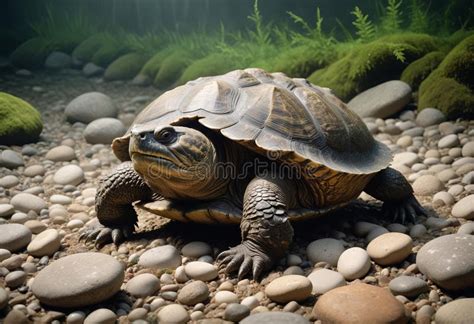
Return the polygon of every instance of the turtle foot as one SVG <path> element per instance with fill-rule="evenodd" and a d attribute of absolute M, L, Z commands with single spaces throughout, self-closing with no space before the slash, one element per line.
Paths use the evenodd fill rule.
<path fill-rule="evenodd" d="M 248 274 L 251 273 L 254 280 L 258 280 L 263 272 L 271 268 L 273 262 L 270 256 L 259 248 L 256 244 L 249 241 L 244 241 L 244 242 L 219 254 L 217 258 L 219 265 L 219 270 L 225 269 L 224 272 L 228 274 L 238 271 L 238 276 L 239 280 L 243 278 Z"/>
<path fill-rule="evenodd" d="M 95 246 L 98 250 L 105 245 L 113 242 L 117 246 L 121 244 L 125 240 L 131 237 L 134 230 L 134 226 L 124 225 L 125 226 L 106 227 L 98 222 L 86 227 L 82 232 L 78 240 L 85 240 L 86 243 L 91 241 L 95 242 Z"/>
<path fill-rule="evenodd" d="M 411 195 L 405 199 L 401 201 L 391 202 L 384 202 L 382 209 L 384 216 L 392 218 L 394 222 L 399 222 L 403 224 L 409 222 L 416 223 L 416 219 L 418 215 L 427 215 L 426 210 L 424 209 L 413 195 Z"/>

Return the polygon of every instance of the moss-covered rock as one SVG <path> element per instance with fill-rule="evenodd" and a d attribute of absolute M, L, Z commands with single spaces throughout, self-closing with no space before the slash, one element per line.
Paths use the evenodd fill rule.
<path fill-rule="evenodd" d="M 159 88 L 163 89 L 167 88 L 177 81 L 180 77 L 183 71 L 192 63 L 193 59 L 187 51 L 181 50 L 176 50 L 171 54 L 166 57 L 163 61 L 159 70 L 154 80 L 154 85 Z"/>
<path fill-rule="evenodd" d="M 37 140 L 42 130 L 43 126 L 40 113 L 28 103 L 21 99 L 6 93 L 0 91 L 0 144 L 7 145 L 19 145 L 35 141 Z"/>
<path fill-rule="evenodd" d="M 127 80 L 131 79 L 136 76 L 147 60 L 146 56 L 139 53 L 130 53 L 122 56 L 117 59 L 110 64 L 107 68 L 104 75 L 105 80 L 111 81 L 114 80 Z"/>
<path fill-rule="evenodd" d="M 39 37 L 35 37 L 23 43 L 12 52 L 10 56 L 11 62 L 16 66 L 21 68 L 34 69 L 39 68 L 43 66 L 46 58 L 50 53 L 56 49 L 56 48 L 52 42 L 46 39 Z"/>
<path fill-rule="evenodd" d="M 76 47 L 72 53 L 73 57 L 83 62 L 90 62 L 95 53 L 101 48 L 104 42 L 104 34 L 97 34 L 88 38 L 82 42 Z"/>
<path fill-rule="evenodd" d="M 171 48 L 165 48 L 154 55 L 147 61 L 140 71 L 139 74 L 145 75 L 151 79 L 155 79 L 156 76 L 161 67 L 162 63 L 173 51 Z"/>
<path fill-rule="evenodd" d="M 122 44 L 115 40 L 105 39 L 103 43 L 99 49 L 95 52 L 92 58 L 92 62 L 97 65 L 106 68 L 110 64 L 116 59 L 127 52 L 127 48 Z"/>
<path fill-rule="evenodd" d="M 398 34 L 394 34 L 385 36 L 378 39 L 377 41 L 388 43 L 403 44 L 407 44 L 412 46 L 416 48 L 425 54 L 435 50 L 442 46 L 442 42 L 437 38 L 433 36 L 427 34 L 413 33 L 402 33 Z"/>
<path fill-rule="evenodd" d="M 321 68 L 326 65 L 325 60 L 317 56 L 311 48 L 307 46 L 299 46 L 284 51 L 273 59 L 271 62 L 272 67 L 271 68 L 272 71 L 282 72 L 291 77 L 307 77 L 316 70 Z"/>
<path fill-rule="evenodd" d="M 468 118 L 474 118 L 474 35 L 466 38 L 453 49 L 449 53 L 443 60 L 439 66 L 420 84 L 419 94 L 418 109 L 421 110 L 428 107 L 434 107 L 439 109 L 444 112 L 449 119 L 454 119 L 459 117 Z"/>
<path fill-rule="evenodd" d="M 441 51 L 436 51 L 429 53 L 417 60 L 416 60 L 406 67 L 401 76 L 400 79 L 410 85 L 413 90 L 417 90 L 422 81 L 427 78 L 430 73 L 441 63 L 446 54 Z"/>
<path fill-rule="evenodd" d="M 412 34 L 408 34 L 405 42 L 403 35 L 393 35 L 389 38 L 385 38 L 366 44 L 359 45 L 349 49 L 347 54 L 325 68 L 315 71 L 308 79 L 315 84 L 333 89 L 336 94 L 344 100 L 348 100 L 357 94 L 367 89 L 383 82 L 399 78 L 403 70 L 413 61 L 436 49 L 436 42 L 430 37 L 426 38 L 434 41 L 423 41 L 419 47 L 413 39 L 419 37 Z M 392 44 L 389 40 L 398 41 Z M 425 37 L 420 37 L 420 39 L 425 39 Z"/>
<path fill-rule="evenodd" d="M 228 72 L 242 67 L 235 62 L 229 59 L 225 54 L 220 53 L 216 53 L 207 56 L 203 58 L 197 60 L 190 64 L 184 71 L 176 84 L 180 85 L 192 80 L 205 76 L 210 76 L 224 74 Z"/>

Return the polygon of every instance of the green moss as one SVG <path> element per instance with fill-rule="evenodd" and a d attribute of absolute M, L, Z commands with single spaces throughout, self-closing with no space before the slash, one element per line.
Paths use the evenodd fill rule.
<path fill-rule="evenodd" d="M 9 145 L 19 145 L 35 141 L 37 140 L 42 130 L 43 126 L 40 113 L 28 103 L 21 99 L 6 93 L 0 91 L 0 144 Z"/>
<path fill-rule="evenodd" d="M 147 59 L 145 56 L 139 53 L 130 53 L 122 56 L 117 59 L 110 64 L 107 68 L 104 75 L 105 80 L 111 81 L 114 80 L 127 80 L 131 79 L 136 76 L 145 63 Z"/>
<path fill-rule="evenodd" d="M 158 52 L 149 59 L 142 68 L 140 72 L 140 74 L 146 75 L 147 76 L 152 79 L 154 79 L 159 71 L 163 61 L 174 51 L 170 48 L 166 48 Z"/>
<path fill-rule="evenodd" d="M 300 46 L 299 47 L 291 48 L 281 53 L 272 60 L 271 65 L 272 65 L 271 70 L 285 73 L 287 75 L 293 77 L 306 77 L 316 70 L 324 66 L 326 62 L 320 56 L 319 58 L 309 46 Z"/>
<path fill-rule="evenodd" d="M 428 53 L 437 49 L 441 46 L 441 42 L 436 38 L 430 35 L 418 33 L 401 33 L 395 34 L 385 36 L 378 39 L 377 41 L 389 43 L 402 44 L 407 44 L 412 46 L 418 49 L 424 54 Z"/>
<path fill-rule="evenodd" d="M 415 90 L 419 88 L 419 86 L 424 79 L 428 77 L 428 76 L 441 62 L 445 56 L 445 53 L 440 51 L 435 51 L 430 53 L 429 53 L 419 59 L 414 61 L 409 65 L 406 68 L 401 75 L 400 79 L 408 84 Z"/>
<path fill-rule="evenodd" d="M 226 73 L 235 69 L 242 68 L 242 66 L 240 66 L 235 62 L 229 59 L 226 55 L 219 53 L 215 53 L 195 61 L 185 69 L 177 83 L 180 85 L 203 76 L 209 76 L 218 75 Z"/>
<path fill-rule="evenodd" d="M 23 43 L 11 53 L 10 58 L 12 63 L 16 66 L 21 68 L 34 69 L 42 67 L 46 58 L 55 48 L 54 44 L 47 40 L 43 38 L 39 37 L 35 37 Z"/>
<path fill-rule="evenodd" d="M 193 60 L 187 51 L 181 50 L 178 49 L 164 59 L 158 72 L 154 80 L 154 85 L 162 89 L 167 88 L 177 81 L 181 75 L 184 70 L 191 64 Z"/>
<path fill-rule="evenodd" d="M 90 62 L 95 53 L 99 50 L 102 45 L 104 41 L 104 34 L 97 34 L 88 38 L 82 42 L 76 47 L 72 53 L 72 56 L 81 61 L 86 62 Z"/>
<path fill-rule="evenodd" d="M 425 54 L 425 52 L 409 44 L 403 43 L 390 43 L 379 41 L 354 47 L 343 57 L 325 68 L 316 71 L 307 79 L 312 83 L 333 89 L 336 94 L 344 100 L 348 100 L 357 94 L 369 88 L 381 83 L 389 80 L 398 79 L 404 68 L 411 62 Z"/>
<path fill-rule="evenodd" d="M 92 58 L 92 62 L 97 65 L 105 68 L 116 59 L 127 52 L 126 47 L 119 43 L 119 41 L 115 39 L 110 39 L 106 38 L 102 45 L 95 53 Z"/>
<path fill-rule="evenodd" d="M 460 117 L 467 118 L 474 118 L 474 35 L 466 38 L 460 43 L 446 56 L 437 69 L 432 72 L 420 85 L 419 94 L 418 109 L 421 110 L 428 107 L 434 107 L 440 109 L 446 114 L 448 118 L 453 119 Z"/>

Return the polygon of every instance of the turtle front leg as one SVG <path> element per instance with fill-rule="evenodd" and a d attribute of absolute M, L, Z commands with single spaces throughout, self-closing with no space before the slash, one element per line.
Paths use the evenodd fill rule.
<path fill-rule="evenodd" d="M 96 196 L 96 208 L 97 217 L 100 223 L 91 226 L 85 229 L 81 236 L 89 240 L 95 240 L 97 248 L 112 241 L 116 244 L 118 244 L 133 233 L 137 220 L 137 214 L 133 207 L 132 203 L 139 200 L 150 200 L 153 193 L 134 169 L 131 162 L 124 162 L 117 167 L 107 176 L 100 181 L 99 187 Z"/>
<path fill-rule="evenodd" d="M 386 216 L 392 216 L 394 221 L 399 221 L 404 224 L 407 218 L 414 223 L 417 215 L 426 215 L 426 212 L 417 200 L 413 194 L 413 190 L 411 186 L 402 174 L 393 168 L 387 168 L 378 172 L 373 179 L 369 182 L 364 191 L 373 197 L 384 202 L 383 207 L 383 211 Z"/>
<path fill-rule="evenodd" d="M 287 205 L 288 201 L 284 186 L 284 181 L 273 177 L 258 177 L 252 180 L 247 187 L 244 196 L 242 221 L 240 225 L 242 238 L 242 243 L 222 253 L 217 257 L 220 262 L 219 268 L 225 267 L 225 272 L 230 273 L 238 270 L 238 275 L 239 279 L 243 278 L 246 274 L 251 272 L 255 280 L 258 280 L 263 271 L 269 270 L 276 261 L 284 256 L 292 240 L 293 234 L 293 230 L 288 218 L 287 211 Z"/>

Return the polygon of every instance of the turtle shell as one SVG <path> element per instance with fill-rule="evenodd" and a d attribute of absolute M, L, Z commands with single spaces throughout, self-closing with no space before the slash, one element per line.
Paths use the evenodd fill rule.
<path fill-rule="evenodd" d="M 196 119 L 207 128 L 218 131 L 224 136 L 245 146 L 249 149 L 288 162 L 317 168 L 323 166 L 334 171 L 354 175 L 371 174 L 385 168 L 390 164 L 392 157 L 389 148 L 374 139 L 363 121 L 328 89 L 313 85 L 304 79 L 291 79 L 281 73 L 267 73 L 259 68 L 233 71 L 223 75 L 210 77 L 203 77 L 164 93 L 143 110 L 136 118 L 131 128 L 140 131 L 151 131 L 160 126 L 185 124 L 186 120 Z M 129 160 L 128 149 L 128 135 L 115 140 L 112 146 L 117 157 L 122 160 Z"/>

